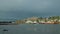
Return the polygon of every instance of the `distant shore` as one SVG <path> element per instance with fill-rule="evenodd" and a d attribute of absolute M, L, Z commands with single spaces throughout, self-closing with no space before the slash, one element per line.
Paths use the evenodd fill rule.
<path fill-rule="evenodd" d="M 12 21 L 0 21 L 0 25 L 12 25 L 25 24 L 60 24 L 60 16 L 51 16 L 47 17 L 31 17 L 20 20 Z"/>
<path fill-rule="evenodd" d="M 24 23 L 31 24 L 38 24 L 36 23 L 41 24 L 60 24 L 60 16 L 55 16 L 43 17 L 33 17 L 35 16 L 27 18 L 20 20 L 16 20 L 16 23 L 19 24 L 26 24 Z"/>

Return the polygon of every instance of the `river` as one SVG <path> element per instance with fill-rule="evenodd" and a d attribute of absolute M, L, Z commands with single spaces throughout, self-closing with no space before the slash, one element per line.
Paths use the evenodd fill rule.
<path fill-rule="evenodd" d="M 20 24 L 18 25 L 0 25 L 0 34 L 60 34 L 60 24 Z M 9 31 L 3 31 L 3 29 L 7 29 Z"/>

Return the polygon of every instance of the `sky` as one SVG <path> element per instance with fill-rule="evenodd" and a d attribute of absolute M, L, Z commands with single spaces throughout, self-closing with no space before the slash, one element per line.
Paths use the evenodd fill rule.
<path fill-rule="evenodd" d="M 0 20 L 15 19 L 23 19 L 28 17 L 37 16 L 51 16 L 60 15 L 60 0 L 0 0 Z"/>

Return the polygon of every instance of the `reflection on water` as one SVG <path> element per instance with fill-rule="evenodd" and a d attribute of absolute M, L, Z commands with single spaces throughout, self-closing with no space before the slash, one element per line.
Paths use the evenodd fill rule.
<path fill-rule="evenodd" d="M 0 25 L 0 34 L 60 34 L 60 24 L 21 24 L 19 25 Z M 9 31 L 3 31 L 3 29 L 7 29 Z"/>

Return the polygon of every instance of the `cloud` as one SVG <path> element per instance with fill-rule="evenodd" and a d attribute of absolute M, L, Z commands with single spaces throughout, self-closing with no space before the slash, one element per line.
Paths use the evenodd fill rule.
<path fill-rule="evenodd" d="M 6 19 L 11 17 L 18 18 L 22 18 L 34 16 L 44 16 L 55 15 L 59 15 L 60 13 L 60 1 L 59 3 L 60 0 L 0 0 L 0 18 L 6 18 Z"/>
<path fill-rule="evenodd" d="M 17 8 L 22 6 L 23 4 L 23 0 L 0 0 L 0 10 L 7 11 L 11 10 L 11 8 Z"/>

